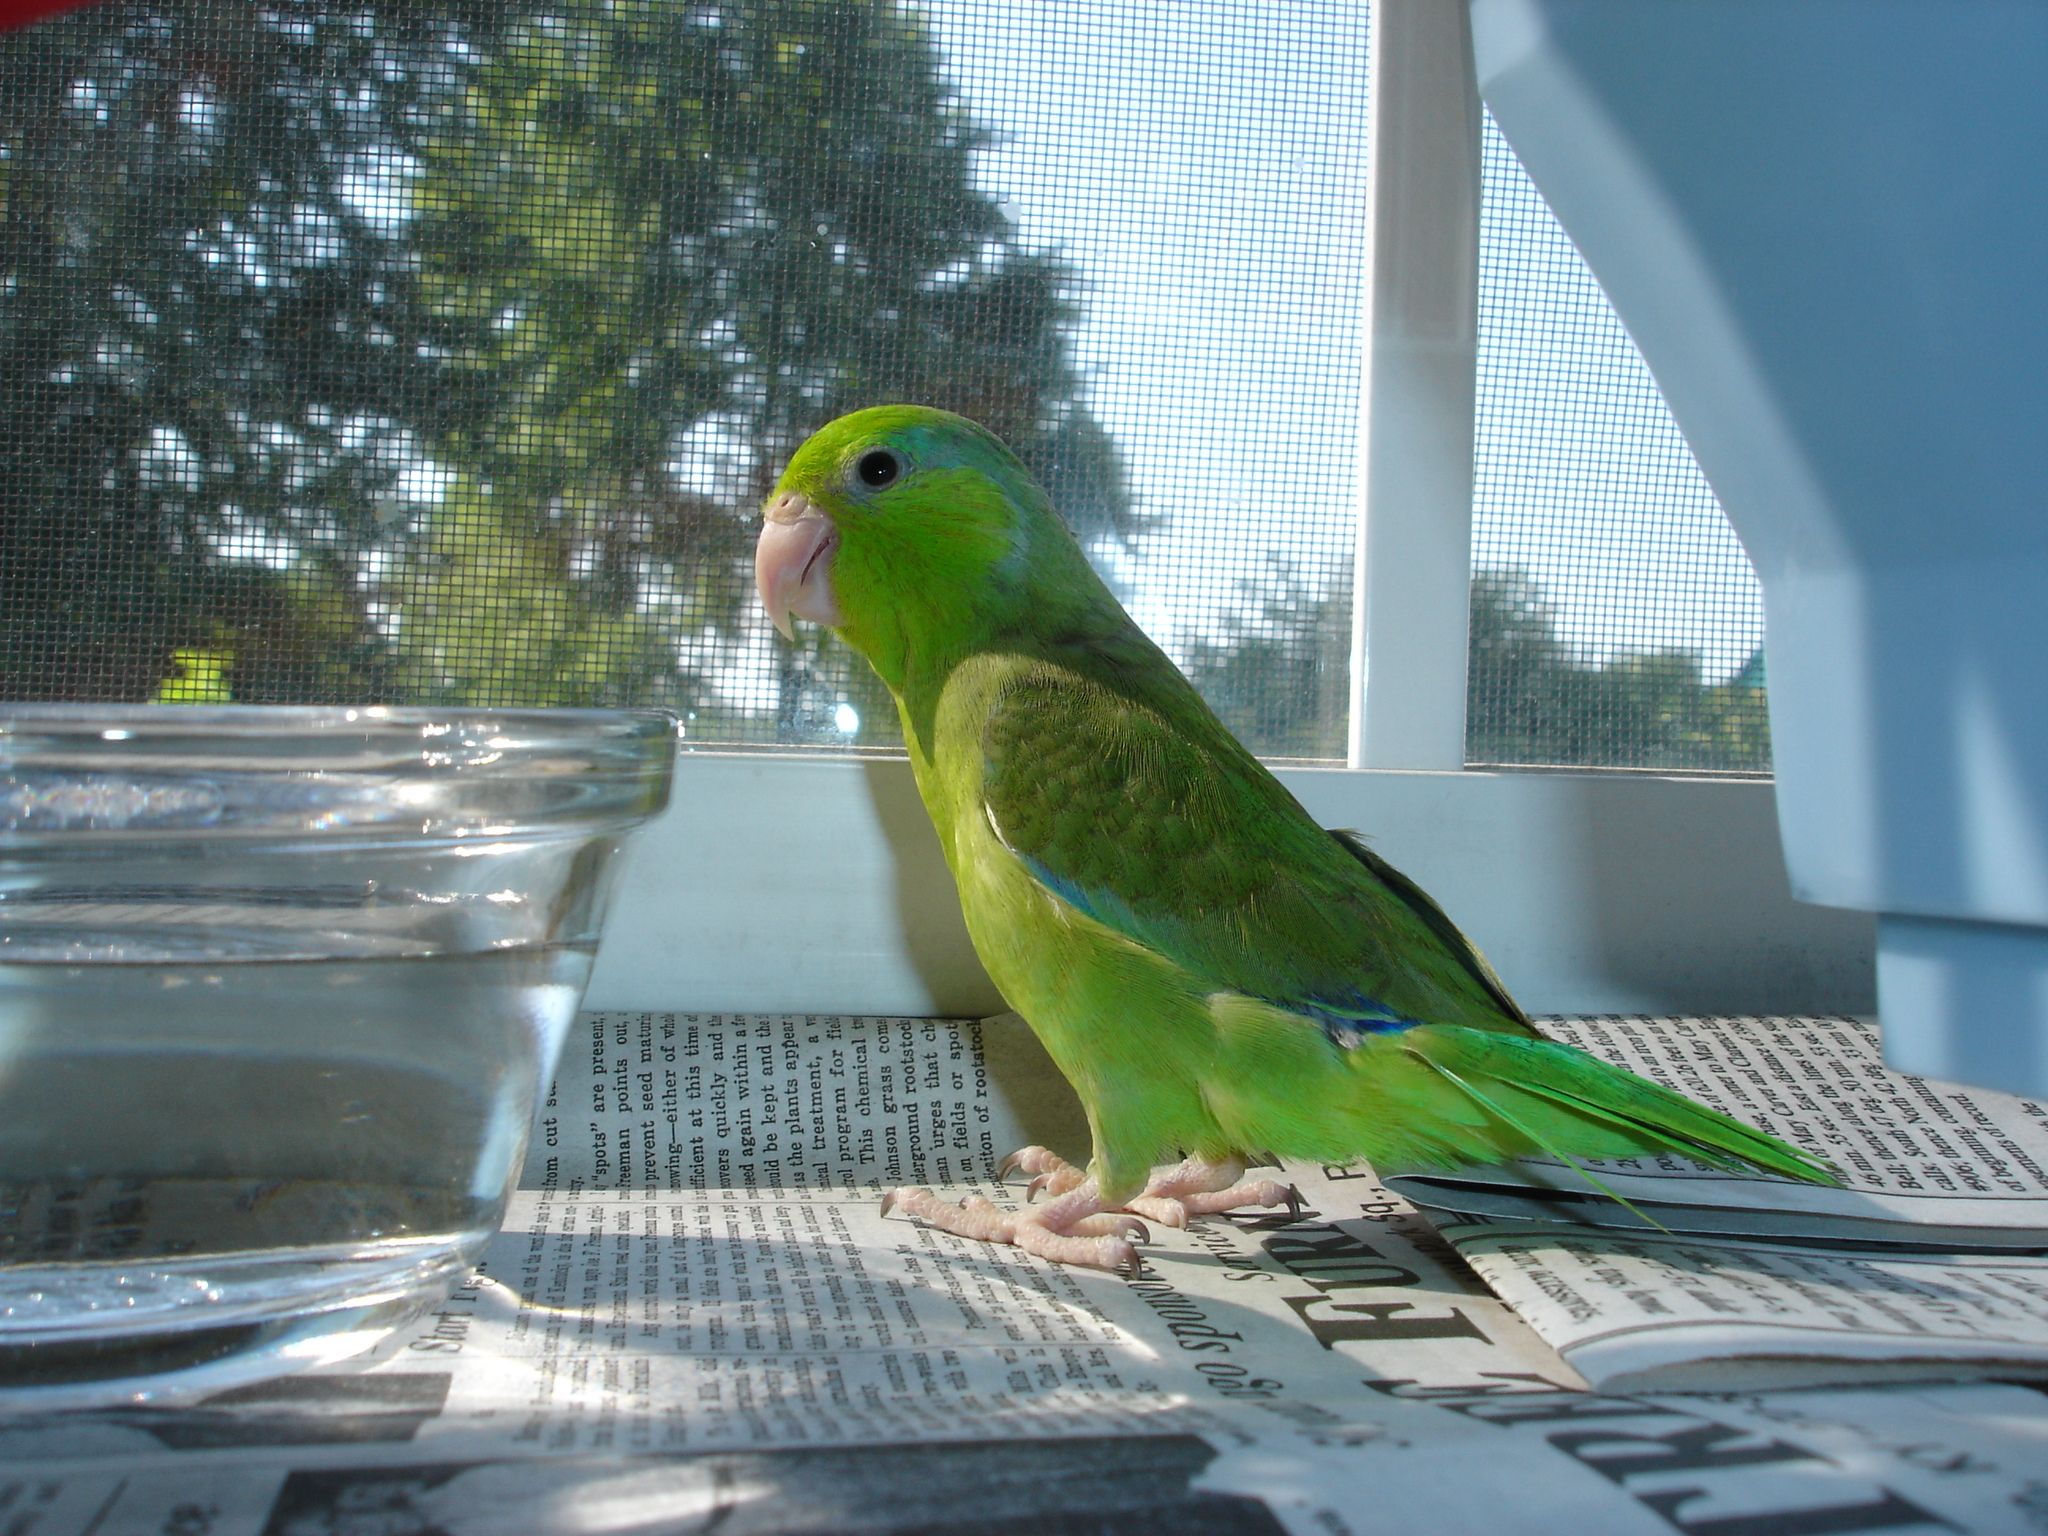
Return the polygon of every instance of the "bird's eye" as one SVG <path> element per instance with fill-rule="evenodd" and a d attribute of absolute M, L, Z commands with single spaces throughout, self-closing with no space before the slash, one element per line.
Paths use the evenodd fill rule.
<path fill-rule="evenodd" d="M 897 480 L 903 472 L 904 464 L 900 456 L 890 450 L 877 448 L 862 454 L 855 466 L 856 475 L 865 486 L 876 489 L 884 488 Z"/>

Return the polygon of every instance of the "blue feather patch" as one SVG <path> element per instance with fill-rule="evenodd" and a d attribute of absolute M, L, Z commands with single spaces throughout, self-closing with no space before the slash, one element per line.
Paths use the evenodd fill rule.
<path fill-rule="evenodd" d="M 1360 996 L 1353 1002 L 1341 1006 L 1328 1004 L 1316 999 L 1274 999 L 1278 1005 L 1314 1021 L 1333 1045 L 1346 1050 L 1356 1048 L 1370 1036 L 1395 1032 L 1420 1025 L 1425 1021 L 1398 1013 L 1371 999 Z"/>
<path fill-rule="evenodd" d="M 1110 926 L 1120 926 L 1110 922 L 1086 890 L 1076 881 L 1059 875 L 1040 859 L 1020 854 L 1017 855 L 1038 883 L 1080 912 L 1094 920 Z"/>

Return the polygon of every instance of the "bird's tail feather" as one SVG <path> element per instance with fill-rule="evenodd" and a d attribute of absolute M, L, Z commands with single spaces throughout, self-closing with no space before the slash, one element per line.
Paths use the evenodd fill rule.
<path fill-rule="evenodd" d="M 1537 1146 L 1544 1146 L 1544 1138 L 1524 1125 L 1519 1118 L 1495 1102 L 1493 1098 L 1466 1082 L 1448 1067 L 1426 1055 L 1418 1058 L 1502 1123 L 1511 1126 Z M 1597 1191 L 1616 1202 L 1646 1224 L 1661 1231 L 1669 1231 L 1608 1184 L 1577 1158 L 1560 1151 L 1555 1154 L 1566 1162 Z"/>
<path fill-rule="evenodd" d="M 1409 1070 L 1398 1076 L 1435 1079 L 1436 1090 L 1423 1097 L 1440 1100 L 1447 1089 L 1463 1101 L 1455 1130 L 1448 1124 L 1430 1161 L 1464 1152 L 1462 1160 L 1487 1161 L 1515 1155 L 1549 1155 L 1579 1166 L 1580 1160 L 1674 1153 L 1718 1168 L 1747 1168 L 1802 1181 L 1834 1184 L 1835 1174 L 1822 1159 L 1668 1089 L 1559 1042 L 1454 1026 L 1423 1025 L 1379 1037 L 1374 1065 L 1359 1064 L 1375 1076 L 1387 1074 L 1393 1052 L 1405 1059 Z M 1612 1195 L 1598 1179 L 1586 1173 L 1595 1186 Z"/>

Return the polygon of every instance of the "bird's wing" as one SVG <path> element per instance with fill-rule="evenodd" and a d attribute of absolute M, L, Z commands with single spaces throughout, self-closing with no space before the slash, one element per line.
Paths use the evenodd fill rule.
<path fill-rule="evenodd" d="M 981 736 L 984 810 L 999 840 L 1045 888 L 1088 917 L 1166 956 L 1208 988 L 1264 999 L 1317 1022 L 1339 1045 L 1418 1022 L 1454 1023 L 1527 1034 L 1534 1031 L 1479 953 L 1428 896 L 1351 834 L 1325 832 L 1182 684 L 1153 690 L 1041 663 L 1022 668 L 997 691 Z"/>

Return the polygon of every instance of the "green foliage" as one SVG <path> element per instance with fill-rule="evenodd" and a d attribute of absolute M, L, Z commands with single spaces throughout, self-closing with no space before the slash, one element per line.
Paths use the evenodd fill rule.
<path fill-rule="evenodd" d="M 186 627 L 196 643 L 174 649 L 165 679 L 152 697 L 159 702 L 228 702 L 270 704 L 353 697 L 367 679 L 382 679 L 386 665 L 380 644 L 366 637 L 355 601 L 331 569 L 303 559 L 282 570 L 254 561 L 226 561 L 203 570 L 196 580 L 192 603 L 200 616 Z"/>
<path fill-rule="evenodd" d="M 437 396 L 416 359 L 433 341 L 402 242 L 366 217 L 345 193 L 351 174 L 415 141 L 414 120 L 444 67 L 446 37 L 469 7 L 369 1 L 341 14 L 290 6 L 101 4 L 0 39 L 0 404 L 9 430 L 0 436 L 0 696 L 138 699 L 166 674 L 173 648 L 205 642 L 216 620 L 214 575 L 239 558 L 295 544 L 344 569 L 372 542 L 408 436 L 431 426 Z"/>
<path fill-rule="evenodd" d="M 1479 571 L 1472 586 L 1466 756 L 1473 763 L 1575 766 L 1765 773 L 1771 769 L 1765 693 L 1744 672 L 1725 684 L 1706 684 L 1696 655 L 1677 651 L 1627 653 L 1598 666 L 1581 663 L 1558 637 L 1548 602 L 1535 582 L 1520 570 Z"/>
<path fill-rule="evenodd" d="M 921 398 L 979 416 L 1021 448 L 1087 539 L 1129 531 L 1129 501 L 1116 451 L 1083 406 L 1067 342 L 1076 279 L 1057 254 L 1024 250 L 972 169 L 987 132 L 967 116 L 915 11 L 878 0 L 359 1 L 349 5 L 105 4 L 0 42 L 0 411 L 0 697 L 147 698 L 185 650 L 219 650 L 236 698 L 660 703 L 734 716 L 711 683 L 743 650 L 754 507 L 790 448 L 842 408 L 886 398 Z M 855 694 L 870 728 L 894 730 L 849 658 L 819 652 L 780 656 L 781 734 L 813 735 L 817 708 Z"/>
<path fill-rule="evenodd" d="M 428 300 L 460 337 L 452 368 L 470 403 L 442 448 L 571 550 L 585 571 L 578 600 L 619 616 L 652 591 L 664 610 L 730 633 L 752 595 L 746 572 L 758 505 L 790 452 L 821 423 L 858 404 L 921 399 L 973 414 L 1013 441 L 1055 482 L 1083 536 L 1119 531 L 1129 519 L 1120 466 L 1100 429 L 1074 402 L 1079 388 L 1064 338 L 1072 277 L 1059 259 L 1018 249 L 994 200 L 973 187 L 972 156 L 986 137 L 951 94 L 916 13 L 894 3 L 758 3 L 683 8 L 658 0 L 574 0 L 508 25 L 499 54 L 476 74 L 432 139 L 415 190 Z M 866 742 L 894 740 L 894 714 L 859 664 L 812 631 L 801 654 L 778 652 L 779 739 L 832 739 L 835 705 L 853 700 Z M 679 482 L 673 468 L 682 447 L 723 465 L 722 481 Z M 717 732 L 705 678 L 669 679 L 706 707 L 700 731 Z M 662 680 L 625 662 L 617 679 Z"/>
<path fill-rule="evenodd" d="M 204 648 L 185 648 L 173 652 L 172 670 L 152 695 L 152 703 L 222 704 L 232 702 L 233 697 L 227 675 L 232 665 L 232 653 Z"/>
<path fill-rule="evenodd" d="M 390 678 L 392 696 L 422 703 L 456 705 L 609 706 L 674 703 L 674 655 L 657 626 L 641 614 L 613 609 L 588 597 L 589 585 L 564 568 L 564 543 L 503 498 L 464 481 L 449 489 L 423 537 L 410 545 L 394 585 L 407 599 L 396 619 L 396 661 Z"/>
<path fill-rule="evenodd" d="M 1285 562 L 1271 556 L 1264 579 L 1241 586 L 1239 607 L 1219 634 L 1193 636 L 1186 644 L 1186 672 L 1205 699 L 1237 737 L 1263 758 L 1341 759 L 1346 753 L 1350 701 L 1349 674 L 1352 624 L 1348 585 L 1319 599 Z"/>
<path fill-rule="evenodd" d="M 1732 680 L 1708 685 L 1695 655 L 1676 651 L 1628 653 L 1597 666 L 1580 661 L 1558 636 L 1553 612 L 1539 586 L 1523 571 L 1477 572 L 1471 590 L 1466 757 L 1473 764 L 1591 767 L 1768 773 L 1770 750 L 1760 654 Z M 1198 637 L 1187 646 L 1189 675 L 1226 723 L 1263 756 L 1329 758 L 1343 755 L 1351 608 L 1348 585 L 1318 596 L 1278 564 L 1265 583 L 1246 591 L 1244 604 L 1220 636 Z"/>

